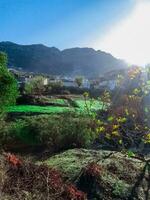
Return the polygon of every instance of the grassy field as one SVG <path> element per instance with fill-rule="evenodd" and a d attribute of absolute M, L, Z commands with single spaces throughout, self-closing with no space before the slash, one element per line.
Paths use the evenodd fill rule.
<path fill-rule="evenodd" d="M 75 111 L 81 111 L 81 112 L 86 110 L 86 105 L 84 100 L 75 100 L 75 101 L 79 107 L 80 108 L 76 108 L 76 109 L 70 106 L 63 107 L 55 106 L 43 106 L 27 105 L 20 105 L 12 106 L 8 107 L 8 112 L 13 112 L 18 113 L 16 112 L 23 113 L 30 113 L 28 112 L 35 113 L 59 113 L 71 111 L 77 110 Z M 88 107 L 92 109 L 94 111 L 100 109 L 101 109 L 102 105 L 100 102 L 96 100 L 91 103 L 90 99 L 87 103 Z M 63 99 L 56 99 L 57 102 L 66 103 Z"/>
<path fill-rule="evenodd" d="M 51 106 L 42 106 L 26 105 L 15 105 L 17 106 L 12 106 L 8 107 L 8 112 L 21 112 L 28 113 L 26 112 L 41 113 L 56 113 L 69 111 L 72 109 L 68 107 Z"/>

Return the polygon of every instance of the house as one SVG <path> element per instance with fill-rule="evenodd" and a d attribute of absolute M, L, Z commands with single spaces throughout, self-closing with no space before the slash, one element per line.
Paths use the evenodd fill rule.
<path fill-rule="evenodd" d="M 90 87 L 90 81 L 87 79 L 83 79 L 82 86 L 80 87 L 85 88 L 89 89 Z"/>
<path fill-rule="evenodd" d="M 68 87 L 77 87 L 77 85 L 75 81 L 70 79 L 63 79 L 61 80 L 63 84 L 63 86 Z"/>
<path fill-rule="evenodd" d="M 43 77 L 42 82 L 43 80 L 43 85 L 48 85 L 49 81 L 49 77 L 45 75 L 38 74 L 30 72 L 31 73 L 20 71 L 10 68 L 9 70 L 15 77 L 17 81 L 19 86 L 21 86 L 25 84 L 25 83 L 29 83 L 30 82 L 36 77 L 41 76 Z"/>
<path fill-rule="evenodd" d="M 104 87 L 102 88 L 106 88 L 110 90 L 114 90 L 115 89 L 117 85 L 117 81 L 115 80 L 105 80 L 101 82 L 99 82 L 99 88 Z"/>
<path fill-rule="evenodd" d="M 46 85 L 44 86 L 48 85 L 49 81 L 48 78 L 44 77 L 43 81 L 43 85 Z"/>
<path fill-rule="evenodd" d="M 61 80 L 63 84 L 63 86 L 68 87 L 78 87 L 78 86 L 76 82 L 75 78 L 67 77 L 62 78 Z M 90 83 L 88 79 L 83 78 L 81 87 L 79 88 L 90 88 Z"/>
<path fill-rule="evenodd" d="M 97 89 L 101 89 L 114 90 L 117 86 L 118 78 L 118 74 L 121 72 L 117 70 L 116 72 L 116 70 L 114 71 L 108 72 L 106 73 L 102 76 L 98 78 L 91 81 L 91 88 Z"/>

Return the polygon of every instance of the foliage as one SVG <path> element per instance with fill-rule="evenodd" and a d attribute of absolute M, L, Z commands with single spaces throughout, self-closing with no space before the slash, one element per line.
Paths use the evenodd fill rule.
<path fill-rule="evenodd" d="M 69 114 L 64 114 L 58 117 L 59 116 L 41 116 L 43 117 L 38 116 L 34 117 L 26 118 L 23 120 L 19 120 L 13 123 L 12 123 L 7 132 L 8 133 L 5 138 L 3 144 L 7 145 L 12 143 L 13 145 L 16 141 L 20 141 L 20 143 L 25 143 L 23 144 L 31 145 L 37 147 L 41 146 L 48 149 L 53 152 L 54 152 L 66 149 L 78 147 L 88 147 L 94 140 L 96 136 L 96 135 L 92 126 L 90 119 L 80 116 L 74 116 L 74 113 L 73 115 L 68 113 Z"/>
<path fill-rule="evenodd" d="M 96 117 L 96 115 L 94 111 L 93 113 L 93 108 L 96 108 L 95 104 L 97 103 L 99 110 L 100 108 L 100 102 L 95 100 L 94 98 L 89 98 L 89 93 L 88 92 L 84 92 L 83 96 L 84 98 L 84 112 L 88 114 L 90 116 L 94 118 Z M 102 104 L 102 108 L 103 110 L 103 106 Z M 102 101 L 101 103 L 103 104 Z"/>
<path fill-rule="evenodd" d="M 61 81 L 58 81 L 54 82 L 50 82 L 47 87 L 46 90 L 48 94 L 58 94 L 62 93 L 63 87 L 63 82 Z"/>
<path fill-rule="evenodd" d="M 8 66 L 7 65 L 7 55 L 5 53 L 1 52 L 0 53 L 0 65 L 4 67 Z"/>
<path fill-rule="evenodd" d="M 80 87 L 81 87 L 83 82 L 83 78 L 81 77 L 77 77 L 76 76 L 75 81 L 79 88 Z"/>
<path fill-rule="evenodd" d="M 130 148 L 135 149 L 138 151 L 142 151 L 144 147 L 144 143 L 149 143 L 149 134 L 150 130 L 149 121 L 149 116 L 150 112 L 147 105 L 149 101 L 146 102 L 146 99 L 150 93 L 149 81 L 145 80 L 142 80 L 141 76 L 142 72 L 141 72 L 140 68 L 134 68 L 128 70 L 127 77 L 119 76 L 118 87 L 112 97 L 106 90 L 103 95 L 100 97 L 101 101 L 110 105 L 107 110 L 107 113 L 104 118 L 97 116 L 100 118 L 97 122 L 97 132 L 100 136 L 100 143 L 117 148 L 126 149 Z"/>
<path fill-rule="evenodd" d="M 1 136 L 0 143 L 0 150 L 3 146 L 4 148 L 4 145 L 9 143 L 10 142 L 11 144 L 12 140 L 13 136 L 10 137 L 9 132 L 9 130 L 10 124 L 6 123 L 7 122 L 3 119 L 5 118 L 0 118 L 0 138 Z"/>
<path fill-rule="evenodd" d="M 126 186 L 124 182 L 123 181 L 119 181 L 115 183 L 114 186 L 113 194 L 117 196 L 123 197 L 126 196 L 127 191 L 126 190 Z"/>
<path fill-rule="evenodd" d="M 45 90 L 44 79 L 45 78 L 41 76 L 37 76 L 35 77 L 25 84 L 25 93 L 29 95 L 35 95 L 33 94 L 42 95 Z"/>
<path fill-rule="evenodd" d="M 129 151 L 131 150 L 127 151 L 127 155 L 128 157 L 132 157 L 136 155 L 131 151 Z"/>
<path fill-rule="evenodd" d="M 101 95 L 99 98 L 99 101 L 102 102 L 102 110 L 105 110 L 107 107 L 111 102 L 111 96 L 109 91 L 105 90 Z"/>
<path fill-rule="evenodd" d="M 6 106 L 15 104 L 17 96 L 18 96 L 17 83 L 15 79 L 12 74 L 8 71 L 7 66 L 7 58 L 6 54 L 2 53 L 0 53 L 0 113 L 4 111 L 6 108 Z"/>

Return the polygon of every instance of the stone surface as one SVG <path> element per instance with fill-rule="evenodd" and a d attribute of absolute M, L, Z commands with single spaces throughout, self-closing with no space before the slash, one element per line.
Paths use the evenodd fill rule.
<path fill-rule="evenodd" d="M 93 200 L 109 200 L 113 199 L 117 200 L 122 199 L 127 200 L 125 199 L 142 200 L 150 200 L 150 166 L 144 162 L 138 159 L 128 158 L 128 156 L 124 154 L 118 152 L 110 151 L 99 150 L 73 149 L 74 150 L 69 150 L 62 153 L 54 156 L 43 162 L 46 164 L 61 170 L 66 178 L 70 181 L 73 181 L 78 187 L 80 189 L 88 194 L 88 199 Z M 102 171 L 96 177 L 87 175 L 85 168 L 92 162 L 96 163 L 97 165 L 101 167 Z"/>

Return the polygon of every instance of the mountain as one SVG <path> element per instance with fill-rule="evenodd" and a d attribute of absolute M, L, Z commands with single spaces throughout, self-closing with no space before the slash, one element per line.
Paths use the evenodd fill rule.
<path fill-rule="evenodd" d="M 90 77 L 91 76 L 97 76 L 106 72 L 113 70 L 121 69 L 127 67 L 127 64 L 123 60 L 117 59 L 110 54 L 104 52 L 99 50 L 97 51 L 91 48 L 76 48 L 66 49 L 62 51 L 54 47 L 48 47 L 41 44 L 25 45 L 20 45 L 10 42 L 0 42 L 0 51 L 7 53 L 8 57 L 8 63 L 9 67 L 20 68 L 25 71 L 39 72 L 59 75 L 63 74 L 64 75 L 82 75 Z"/>

